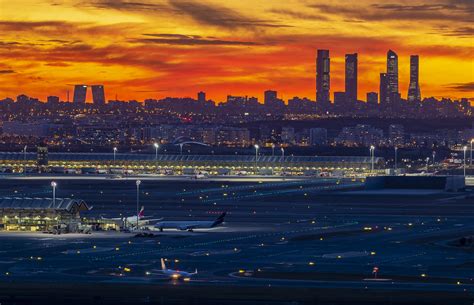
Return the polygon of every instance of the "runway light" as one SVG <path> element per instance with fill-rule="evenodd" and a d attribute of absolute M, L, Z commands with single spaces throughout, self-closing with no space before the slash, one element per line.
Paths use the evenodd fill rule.
<path fill-rule="evenodd" d="M 242 274 L 245 273 L 245 270 L 241 269 L 238 271 L 238 272 Z"/>
<path fill-rule="evenodd" d="M 127 267 L 126 266 L 123 270 L 126 272 L 131 272 L 131 269 Z"/>
<path fill-rule="evenodd" d="M 5 274 L 7 277 L 10 273 L 9 272 L 5 272 Z"/>
<path fill-rule="evenodd" d="M 320 237 L 320 241 L 323 241 L 323 237 Z"/>
<path fill-rule="evenodd" d="M 171 278 L 172 277 L 174 279 L 178 279 L 179 278 L 179 274 L 172 274 Z"/>
<path fill-rule="evenodd" d="M 369 253 L 372 255 L 376 255 L 376 252 L 373 251 Z"/>
<path fill-rule="evenodd" d="M 78 254 L 82 253 L 78 250 L 77 253 Z"/>
<path fill-rule="evenodd" d="M 408 223 L 408 226 L 412 226 L 413 224 L 412 223 Z"/>
<path fill-rule="evenodd" d="M 372 229 L 372 227 L 364 227 L 364 230 L 367 231 L 371 231 Z"/>
<path fill-rule="evenodd" d="M 235 253 L 237 251 L 239 250 L 236 248 L 234 248 Z"/>
<path fill-rule="evenodd" d="M 314 266 L 316 264 L 313 262 L 309 262 L 310 267 L 311 266 Z"/>
<path fill-rule="evenodd" d="M 338 254 L 337 258 L 340 259 L 343 257 L 339 255 Z"/>
<path fill-rule="evenodd" d="M 98 248 L 94 245 L 93 248 L 94 249 Z"/>
<path fill-rule="evenodd" d="M 148 271 L 145 272 L 146 275 L 150 275 L 151 273 Z"/>
<path fill-rule="evenodd" d="M 37 257 L 37 260 L 42 260 L 42 257 Z"/>
<path fill-rule="evenodd" d="M 456 282 L 457 285 L 461 285 L 462 283 L 459 281 Z"/>
<path fill-rule="evenodd" d="M 422 272 L 421 277 L 426 277 L 427 275 L 423 273 Z"/>
<path fill-rule="evenodd" d="M 179 261 L 179 259 L 175 259 L 175 263 L 178 263 Z"/>
<path fill-rule="evenodd" d="M 116 246 L 115 251 L 119 251 L 121 249 L 117 247 Z"/>
<path fill-rule="evenodd" d="M 188 282 L 191 280 L 189 277 L 187 277 L 183 279 L 183 281 Z"/>

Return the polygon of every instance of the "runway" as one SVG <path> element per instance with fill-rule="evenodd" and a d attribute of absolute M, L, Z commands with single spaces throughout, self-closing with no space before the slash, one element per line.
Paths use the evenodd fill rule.
<path fill-rule="evenodd" d="M 270 287 L 282 287 L 288 290 L 312 287 L 315 298 L 324 290 L 339 289 L 341 294 L 368 291 L 383 295 L 385 301 L 396 298 L 401 294 L 407 296 L 424 292 L 429 300 L 434 293 L 440 301 L 455 297 L 463 304 L 472 299 L 474 266 L 472 259 L 472 249 L 459 248 L 452 242 L 474 232 L 474 213 L 471 199 L 454 194 L 428 194 L 422 197 L 408 195 L 398 198 L 392 194 L 357 195 L 333 187 L 338 185 L 355 182 L 336 179 L 323 179 L 263 182 L 257 181 L 167 180 L 143 180 L 140 190 L 140 204 L 145 205 L 145 215 L 172 220 L 212 220 L 225 210 L 228 214 L 222 227 L 192 232 L 168 230 L 151 238 L 138 238 L 129 233 L 101 232 L 90 235 L 50 235 L 38 233 L 0 233 L 1 246 L 0 271 L 2 282 L 29 283 L 56 283 L 75 285 L 154 285 L 148 294 L 152 300 L 156 290 L 165 291 L 172 287 L 180 287 L 185 295 L 196 287 L 207 289 L 259 289 L 263 292 Z M 134 215 L 136 192 L 134 180 L 119 180 L 94 178 L 58 180 L 57 196 L 81 198 L 94 207 L 86 217 L 112 217 Z M 47 197 L 51 192 L 48 179 L 4 179 L 0 185 L 0 196 L 32 196 Z M 161 258 L 166 258 L 170 268 L 191 271 L 197 268 L 199 273 L 187 283 L 166 280 L 158 272 Z M 379 276 L 393 281 L 369 281 L 374 265 L 379 268 Z M 8 295 L 8 290 L 0 290 L 0 295 Z M 240 270 L 251 275 L 242 277 Z M 448 201 L 439 201 L 443 198 L 454 198 Z M 303 300 L 307 296 L 292 296 Z"/>

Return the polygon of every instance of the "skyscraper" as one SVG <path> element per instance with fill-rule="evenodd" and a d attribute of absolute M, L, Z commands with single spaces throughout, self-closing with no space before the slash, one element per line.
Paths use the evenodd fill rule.
<path fill-rule="evenodd" d="M 73 103 L 76 104 L 85 104 L 86 99 L 87 87 L 86 85 L 76 85 L 74 86 L 74 90 Z"/>
<path fill-rule="evenodd" d="M 388 78 L 386 73 L 380 73 L 380 90 L 379 88 L 380 105 L 383 107 L 387 107 L 389 104 L 390 103 L 389 98 L 389 89 Z"/>
<path fill-rule="evenodd" d="M 95 105 L 104 105 L 105 103 L 105 99 L 104 86 L 102 85 L 93 85 L 91 86 L 92 90 L 93 102 Z"/>
<path fill-rule="evenodd" d="M 345 94 L 348 104 L 353 105 L 357 100 L 357 96 L 358 74 L 358 53 L 352 54 L 346 54 L 345 57 Z"/>
<path fill-rule="evenodd" d="M 408 91 L 408 101 L 412 102 L 413 101 L 420 101 L 421 99 L 421 94 L 419 84 L 419 56 L 417 55 L 411 55 L 410 58 L 410 81 Z"/>
<path fill-rule="evenodd" d="M 316 101 L 322 105 L 320 106 L 325 106 L 329 105 L 330 101 L 330 63 L 329 50 L 317 50 L 316 75 Z"/>
<path fill-rule="evenodd" d="M 388 86 L 388 95 L 387 100 L 389 105 L 391 106 L 395 105 L 398 101 L 399 94 L 398 81 L 398 55 L 394 51 L 390 50 L 387 53 L 387 73 L 386 71 Z"/>

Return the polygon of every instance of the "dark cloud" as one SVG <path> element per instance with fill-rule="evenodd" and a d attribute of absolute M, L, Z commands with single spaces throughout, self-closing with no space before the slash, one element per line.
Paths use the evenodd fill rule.
<path fill-rule="evenodd" d="M 154 38 L 145 38 L 135 39 L 134 42 L 147 43 L 165 44 L 172 45 L 186 45 L 190 46 L 197 45 L 223 45 L 234 46 L 239 45 L 246 46 L 259 45 L 255 42 L 246 41 L 226 40 L 216 39 L 202 38 L 198 36 L 187 35 L 177 34 L 142 34 L 145 36 L 152 37 Z"/>
<path fill-rule="evenodd" d="M 9 74 L 16 73 L 14 70 L 0 70 L 0 74 Z"/>
<path fill-rule="evenodd" d="M 452 89 L 464 92 L 474 92 L 474 82 L 470 82 L 466 83 L 456 83 L 447 85 L 446 87 Z"/>
<path fill-rule="evenodd" d="M 321 14 L 317 14 L 305 12 L 291 10 L 283 9 L 270 9 L 269 12 L 280 15 L 290 17 L 297 19 L 301 19 L 319 21 L 325 21 L 329 20 L 329 18 Z"/>
<path fill-rule="evenodd" d="M 49 62 L 51 63 L 47 63 L 46 66 L 61 67 L 66 67 L 71 66 L 70 64 L 63 62 Z"/>
<path fill-rule="evenodd" d="M 126 11 L 152 11 L 157 12 L 165 10 L 169 10 L 169 6 L 165 4 L 159 4 L 147 1 L 137 1 L 115 0 L 99 0 L 95 1 L 89 1 L 85 3 L 82 1 L 77 4 L 77 6 L 85 6 L 103 9 L 112 9 Z"/>
<path fill-rule="evenodd" d="M 37 21 L 33 22 L 27 21 L 0 21 L 0 30 L 5 31 L 24 31 L 28 32 L 41 30 L 44 31 L 59 31 L 63 32 L 66 29 L 73 29 L 74 27 L 72 24 L 64 21 Z"/>
<path fill-rule="evenodd" d="M 195 21 L 201 24 L 226 28 L 230 29 L 245 28 L 274 27 L 289 27 L 288 25 L 280 24 L 265 20 L 255 19 L 242 15 L 235 11 L 221 6 L 206 4 L 199 2 L 173 0 L 169 2 L 173 8 L 190 17 Z"/>
<path fill-rule="evenodd" d="M 439 27 L 437 33 L 439 33 L 445 36 L 452 36 L 462 38 L 472 38 L 474 34 L 474 27 L 461 27 L 451 28 L 443 27 Z"/>
<path fill-rule="evenodd" d="M 454 3 L 457 1 L 450 1 L 448 2 L 430 2 L 418 4 L 402 4 L 396 3 L 374 4 L 369 7 L 343 5 L 321 4 L 310 4 L 309 7 L 316 9 L 322 13 L 344 16 L 350 19 L 359 19 L 367 21 L 405 20 L 419 21 L 420 20 L 462 22 L 473 22 L 472 9 L 472 5 L 461 3 Z"/>

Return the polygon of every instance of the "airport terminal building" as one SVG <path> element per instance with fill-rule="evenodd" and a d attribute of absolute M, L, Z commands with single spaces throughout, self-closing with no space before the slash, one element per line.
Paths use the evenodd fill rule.
<path fill-rule="evenodd" d="M 49 167 L 59 172 L 69 169 L 83 170 L 92 173 L 103 170 L 122 169 L 139 172 L 147 172 L 168 171 L 174 174 L 181 174 L 185 168 L 207 171 L 212 174 L 235 174 L 241 172 L 264 174 L 275 173 L 302 174 L 306 171 L 329 171 L 362 172 L 370 170 L 373 162 L 374 170 L 382 170 L 386 167 L 384 158 L 378 157 L 352 156 L 266 156 L 242 155 L 168 155 L 160 154 L 156 156 L 152 154 L 121 154 L 103 153 L 49 153 L 48 157 Z M 16 171 L 20 171 L 24 168 L 35 166 L 36 153 L 0 152 L 0 166 L 10 168 Z"/>
<path fill-rule="evenodd" d="M 65 198 L 56 198 L 53 203 L 53 198 L 4 197 L 0 199 L 0 230 L 11 231 L 39 231 L 55 233 L 79 232 L 81 228 L 81 218 L 80 213 L 91 209 L 84 200 Z"/>

